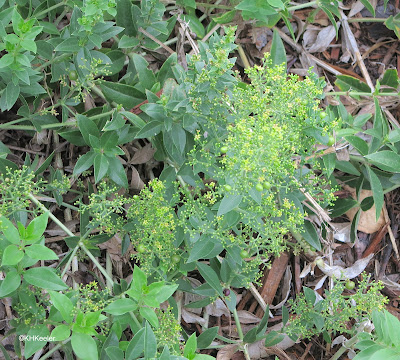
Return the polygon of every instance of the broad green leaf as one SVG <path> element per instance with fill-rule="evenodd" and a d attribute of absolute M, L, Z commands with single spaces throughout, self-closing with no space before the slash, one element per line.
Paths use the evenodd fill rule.
<path fill-rule="evenodd" d="M 197 347 L 197 342 L 196 333 L 194 332 L 189 338 L 186 342 L 183 353 L 184 357 L 188 358 L 190 359 L 194 357 Z"/>
<path fill-rule="evenodd" d="M 140 315 L 150 323 L 153 327 L 157 329 L 159 327 L 159 323 L 157 315 L 153 309 L 149 307 L 141 306 L 139 310 Z"/>
<path fill-rule="evenodd" d="M 232 22 L 237 12 L 234 10 L 232 10 L 222 14 L 221 16 L 213 17 L 212 20 L 219 24 L 226 24 Z"/>
<path fill-rule="evenodd" d="M 55 341 L 63 341 L 70 337 L 71 331 L 71 330 L 69 326 L 62 324 L 57 326 L 56 326 L 51 333 L 51 337 L 55 337 Z"/>
<path fill-rule="evenodd" d="M 10 54 L 4 54 L 0 59 L 0 68 L 8 67 L 10 65 L 14 62 L 14 57 Z"/>
<path fill-rule="evenodd" d="M 20 92 L 20 86 L 18 85 L 14 85 L 14 83 L 13 82 L 9 82 L 6 87 L 4 94 L 6 103 L 6 109 L 4 110 L 9 110 L 13 107 L 19 96 Z"/>
<path fill-rule="evenodd" d="M 314 227 L 310 221 L 306 220 L 304 222 L 302 235 L 307 242 L 309 244 L 313 247 L 319 251 L 321 250 L 321 245 L 318 234 L 317 233 Z"/>
<path fill-rule="evenodd" d="M 128 182 L 124 167 L 122 165 L 121 161 L 116 157 L 111 157 L 107 156 L 109 163 L 108 170 L 107 174 L 110 178 L 113 181 L 118 185 L 125 188 L 128 188 Z"/>
<path fill-rule="evenodd" d="M 273 38 L 270 52 L 271 54 L 272 65 L 280 65 L 285 64 L 285 70 L 287 67 L 287 62 L 286 53 L 283 42 L 278 32 L 274 29 L 273 32 Z"/>
<path fill-rule="evenodd" d="M 183 16 L 185 20 L 188 24 L 192 32 L 196 34 L 197 38 L 202 39 L 205 35 L 205 29 L 203 25 L 195 15 L 191 15 L 185 14 Z"/>
<path fill-rule="evenodd" d="M 370 183 L 376 210 L 376 221 L 379 219 L 382 209 L 384 202 L 384 195 L 382 186 L 380 181 L 378 177 L 372 169 L 368 166 L 366 167 Z"/>
<path fill-rule="evenodd" d="M 354 91 L 371 93 L 371 90 L 369 86 L 365 83 L 351 76 L 345 75 L 338 75 L 336 80 L 335 83 L 337 85 L 341 91 L 347 91 L 351 90 Z"/>
<path fill-rule="evenodd" d="M 345 139 L 362 155 L 367 155 L 368 153 L 368 145 L 365 140 L 364 140 L 357 136 L 345 136 Z"/>
<path fill-rule="evenodd" d="M 20 241 L 20 237 L 19 233 L 17 229 L 10 220 L 8 220 L 5 216 L 1 216 L 0 219 L 0 232 L 1 230 L 8 241 L 14 244 L 18 244 Z"/>
<path fill-rule="evenodd" d="M 93 165 L 96 154 L 94 151 L 89 151 L 89 152 L 85 154 L 80 157 L 79 158 L 75 165 L 73 172 L 74 175 L 78 175 L 90 168 Z"/>
<path fill-rule="evenodd" d="M 144 340 L 144 356 L 146 360 L 149 359 L 149 360 L 154 358 L 156 354 L 157 350 L 157 343 L 156 338 L 152 329 L 148 322 L 147 321 L 145 325 Z"/>
<path fill-rule="evenodd" d="M 337 169 L 346 173 L 358 176 L 360 175 L 360 173 L 351 162 L 347 161 L 340 161 L 336 160 L 335 165 Z"/>
<path fill-rule="evenodd" d="M 71 323 L 73 319 L 73 312 L 74 306 L 71 300 L 65 295 L 61 293 L 59 293 L 55 291 L 49 291 L 51 301 L 56 309 L 60 312 L 63 318 L 67 323 Z"/>
<path fill-rule="evenodd" d="M 58 45 L 56 46 L 55 51 L 75 53 L 79 52 L 79 49 L 80 51 L 82 47 L 81 46 L 79 43 L 79 39 L 76 37 L 70 37 L 66 39 Z"/>
<path fill-rule="evenodd" d="M 96 343 L 94 339 L 90 335 L 81 333 L 76 333 L 74 332 L 71 337 L 71 342 L 72 348 L 77 357 L 78 357 L 82 360 L 98 360 L 98 352 Z"/>
<path fill-rule="evenodd" d="M 126 360 L 133 360 L 138 358 L 143 352 L 144 348 L 145 328 L 141 328 L 134 336 L 130 342 L 126 350 L 125 357 Z"/>
<path fill-rule="evenodd" d="M 133 48 L 139 45 L 140 43 L 140 41 L 136 38 L 130 37 L 126 35 L 123 35 L 118 44 L 118 48 L 123 49 L 129 48 Z"/>
<path fill-rule="evenodd" d="M 397 349 L 400 353 L 400 323 L 399 319 L 387 311 L 384 311 L 385 317 L 385 321 L 384 323 L 388 330 L 389 335 L 392 343 Z"/>
<path fill-rule="evenodd" d="M 358 205 L 357 201 L 351 198 L 347 198 L 343 199 L 338 198 L 335 202 L 334 207 L 331 212 L 330 214 L 332 218 L 334 218 L 341 215 L 345 213 L 349 210 L 353 208 Z"/>
<path fill-rule="evenodd" d="M 140 88 L 144 93 L 145 88 L 150 90 L 156 82 L 155 75 L 154 77 L 154 72 L 149 69 L 148 68 L 148 63 L 142 56 L 135 53 L 132 54 L 132 59 L 139 78 L 139 82 Z"/>
<path fill-rule="evenodd" d="M 326 176 L 329 177 L 330 177 L 333 172 L 335 168 L 336 162 L 336 154 L 334 153 L 330 153 L 328 154 L 327 154 L 322 157 L 324 165 L 326 169 Z"/>
<path fill-rule="evenodd" d="M 27 332 L 25 341 L 24 342 L 24 355 L 27 360 L 30 357 L 39 350 L 43 348 L 47 344 L 47 340 L 41 340 L 38 338 L 49 338 L 50 333 L 46 325 L 42 324 L 43 325 L 37 325 L 33 327 Z"/>
<path fill-rule="evenodd" d="M 110 360 L 124 360 L 124 352 L 117 346 L 109 346 L 105 348 L 105 351 Z"/>
<path fill-rule="evenodd" d="M 213 327 L 205 330 L 201 333 L 197 339 L 197 348 L 202 349 L 207 348 L 212 342 L 218 333 L 218 327 Z"/>
<path fill-rule="evenodd" d="M 120 104 L 126 109 L 131 109 L 138 105 L 145 100 L 144 94 L 139 91 L 133 86 L 114 82 L 102 81 L 100 87 L 105 96 L 109 101 L 113 101 L 118 104 Z"/>
<path fill-rule="evenodd" d="M 280 9 L 284 9 L 285 7 L 285 6 L 281 0 L 267 0 L 268 4 L 274 7 L 276 7 Z"/>
<path fill-rule="evenodd" d="M 212 237 L 206 235 L 202 235 L 195 243 L 193 247 L 189 253 L 189 257 L 187 261 L 188 263 L 201 259 L 207 259 L 209 254 L 213 251 L 215 239 Z"/>
<path fill-rule="evenodd" d="M 395 143 L 400 141 L 400 128 L 397 128 L 389 132 L 388 136 L 388 140 L 392 143 Z"/>
<path fill-rule="evenodd" d="M 223 296 L 221 284 L 217 274 L 215 272 L 211 267 L 200 262 L 197 262 L 197 267 L 202 277 L 203 277 L 207 284 L 211 286 L 221 297 Z"/>
<path fill-rule="evenodd" d="M 2 258 L 2 262 L 1 265 L 4 266 L 12 266 L 16 265 L 21 261 L 24 256 L 24 252 L 23 251 L 19 249 L 17 245 L 12 244 L 7 246 L 4 250 Z"/>
<path fill-rule="evenodd" d="M 164 125 L 158 121 L 151 121 L 145 125 L 136 135 L 135 138 L 138 139 L 151 137 L 157 135 L 163 129 Z"/>
<path fill-rule="evenodd" d="M 140 117 L 135 114 L 132 113 L 127 111 L 121 111 L 120 114 L 127 118 L 132 124 L 133 125 L 138 128 L 143 128 L 146 124 Z"/>
<path fill-rule="evenodd" d="M 21 282 L 21 276 L 15 271 L 12 271 L 8 272 L 4 280 L 3 279 L 0 285 L 0 298 L 3 298 L 7 296 L 16 290 L 20 286 Z"/>
<path fill-rule="evenodd" d="M 380 82 L 381 85 L 383 85 L 391 87 L 395 89 L 397 89 L 399 85 L 399 77 L 396 69 L 387 69 L 385 72 L 383 77 L 381 81 Z M 386 89 L 381 89 L 381 91 L 383 91 Z M 389 90 L 390 89 L 388 89 L 385 90 Z"/>
<path fill-rule="evenodd" d="M 162 289 L 156 294 L 156 298 L 159 303 L 161 303 L 169 299 L 174 293 L 178 287 L 178 285 L 163 285 Z"/>
<path fill-rule="evenodd" d="M 90 146 L 90 140 L 89 136 L 91 135 L 100 138 L 100 133 L 97 126 L 94 122 L 94 121 L 87 117 L 83 115 L 77 114 L 76 117 L 78 126 L 83 138 L 88 146 Z"/>
<path fill-rule="evenodd" d="M 28 283 L 44 289 L 51 290 L 57 290 L 55 291 L 62 290 L 68 288 L 67 286 L 60 278 L 53 269 L 44 267 L 38 268 L 32 268 L 27 270 L 24 274 L 24 280 Z"/>
<path fill-rule="evenodd" d="M 239 206 L 243 197 L 242 195 L 232 194 L 227 194 L 222 200 L 218 209 L 217 216 L 220 216 L 225 214 Z"/>
<path fill-rule="evenodd" d="M 33 241 L 38 239 L 41 238 L 47 226 L 49 216 L 47 212 L 37 217 L 31 221 L 26 229 L 26 235 L 23 240 L 28 241 Z"/>
<path fill-rule="evenodd" d="M 306 300 L 309 305 L 314 306 L 316 301 L 316 296 L 315 292 L 311 289 L 307 287 L 303 286 L 303 290 L 304 294 Z"/>
<path fill-rule="evenodd" d="M 98 183 L 106 174 L 108 170 L 109 166 L 109 162 L 107 156 L 103 154 L 97 154 L 94 159 L 94 166 L 95 182 Z"/>
<path fill-rule="evenodd" d="M 400 156 L 392 151 L 384 150 L 368 155 L 364 157 L 370 161 L 370 162 L 378 167 L 383 170 L 391 172 L 400 172 Z"/>
<path fill-rule="evenodd" d="M 279 343 L 284 339 L 284 335 L 272 330 L 267 335 L 265 339 L 265 346 L 267 347 L 271 347 Z"/>
<path fill-rule="evenodd" d="M 115 315 L 122 315 L 131 311 L 133 311 L 137 309 L 137 303 L 132 300 L 128 298 L 121 298 L 123 299 L 118 299 L 107 306 L 104 310 L 106 312 Z"/>

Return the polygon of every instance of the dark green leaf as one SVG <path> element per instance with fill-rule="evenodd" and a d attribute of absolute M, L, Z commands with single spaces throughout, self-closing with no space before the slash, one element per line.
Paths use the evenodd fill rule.
<path fill-rule="evenodd" d="M 146 322 L 145 328 L 144 339 L 144 355 L 146 360 L 149 359 L 149 360 L 154 358 L 156 354 L 157 350 L 157 345 L 156 338 L 152 329 L 150 325 Z"/>
<path fill-rule="evenodd" d="M 380 168 L 380 169 L 391 172 L 400 172 L 400 156 L 392 151 L 384 150 L 365 156 L 366 160 L 367 159 L 373 164 Z"/>
<path fill-rule="evenodd" d="M 351 76 L 345 75 L 338 75 L 335 83 L 339 88 L 342 91 L 347 91 L 351 90 L 354 91 L 371 93 L 371 90 L 369 86 L 365 83 Z"/>
<path fill-rule="evenodd" d="M 218 276 L 213 269 L 209 266 L 199 262 L 197 262 L 197 267 L 201 275 L 204 279 L 208 285 L 210 285 L 222 298 L 223 294 L 222 291 L 222 287 L 219 279 Z"/>
<path fill-rule="evenodd" d="M 159 327 L 159 323 L 157 315 L 153 309 L 149 307 L 140 306 L 139 311 L 140 315 L 150 323 L 154 328 L 158 328 Z"/>
<path fill-rule="evenodd" d="M 120 104 L 127 109 L 131 109 L 138 105 L 145 100 L 143 93 L 139 92 L 135 87 L 128 85 L 124 84 L 105 81 L 101 81 L 100 87 L 108 101 L 113 101 L 118 104 Z"/>
<path fill-rule="evenodd" d="M 25 341 L 24 342 L 24 357 L 27 359 L 33 355 L 34 353 L 43 348 L 47 344 L 47 340 L 39 339 L 40 338 L 45 338 L 49 337 L 50 333 L 46 325 L 42 324 L 41 325 L 37 325 L 33 327 L 27 332 Z"/>
<path fill-rule="evenodd" d="M 384 195 L 381 183 L 378 177 L 371 168 L 367 166 L 366 168 L 367 170 L 370 183 L 376 210 L 376 220 L 378 220 L 380 216 L 383 207 L 384 199 Z"/>
<path fill-rule="evenodd" d="M 266 347 L 270 347 L 274 346 L 279 343 L 284 339 L 284 335 L 272 330 L 267 335 L 265 341 L 265 345 Z"/>
<path fill-rule="evenodd" d="M 50 249 L 43 245 L 37 244 L 33 244 L 33 245 L 26 247 L 25 250 L 26 253 L 30 258 L 38 260 L 58 260 L 58 257 L 53 250 Z"/>
<path fill-rule="evenodd" d="M 161 131 L 163 127 L 163 123 L 161 123 L 158 121 L 151 121 L 145 125 L 136 135 L 137 136 L 134 137 L 138 139 L 151 137 L 157 135 Z"/>
<path fill-rule="evenodd" d="M 90 335 L 82 333 L 78 333 L 74 332 L 71 337 L 71 342 L 72 348 L 77 357 L 81 358 L 83 360 L 98 360 L 98 355 L 97 346 L 95 340 Z"/>
<path fill-rule="evenodd" d="M 372 5 L 370 0 L 360 0 L 361 2 L 366 8 L 373 16 L 374 18 L 375 16 L 375 9 L 373 5 Z"/>
<path fill-rule="evenodd" d="M 76 163 L 73 172 L 74 175 L 78 175 L 84 171 L 85 171 L 93 165 L 96 154 L 94 151 L 89 151 L 89 152 L 81 156 Z"/>
<path fill-rule="evenodd" d="M 21 282 L 21 276 L 15 271 L 12 271 L 8 272 L 4 280 L 3 279 L 0 285 L 0 298 L 3 298 L 7 296 L 16 290 L 20 286 Z"/>
<path fill-rule="evenodd" d="M 319 237 L 314 227 L 310 221 L 306 220 L 304 222 L 302 235 L 307 242 L 309 244 L 313 247 L 319 251 L 321 250 L 321 245 Z"/>
<path fill-rule="evenodd" d="M 330 214 L 331 217 L 334 218 L 344 214 L 345 213 L 349 210 L 358 205 L 357 201 L 351 198 L 347 198 L 343 199 L 338 198 L 335 203 L 332 211 Z"/>
<path fill-rule="evenodd" d="M 107 306 L 104 310 L 106 312 L 115 315 L 122 315 L 128 312 L 133 311 L 137 309 L 137 303 L 130 299 L 126 298 L 120 298 L 122 299 L 118 299 Z"/>
<path fill-rule="evenodd" d="M 194 358 L 197 347 L 197 342 L 196 333 L 194 332 L 189 338 L 186 342 L 186 345 L 185 345 L 183 354 L 185 358 L 193 359 L 193 356 Z"/>
<path fill-rule="evenodd" d="M 197 347 L 198 349 L 202 349 L 206 348 L 211 344 L 218 332 L 219 327 L 213 327 L 208 329 L 207 329 L 201 333 L 197 339 Z"/>
<path fill-rule="evenodd" d="M 365 140 L 364 140 L 357 136 L 345 136 L 345 139 L 362 155 L 367 155 L 368 153 L 368 145 Z"/>
<path fill-rule="evenodd" d="M 50 268 L 43 267 L 39 268 L 32 268 L 27 270 L 24 274 L 24 280 L 28 283 L 44 289 L 51 290 L 57 290 L 55 291 L 62 290 L 68 288 L 64 282 L 57 276 L 54 270 Z"/>
<path fill-rule="evenodd" d="M 222 200 L 218 209 L 217 216 L 220 216 L 225 214 L 239 206 L 242 200 L 242 195 L 234 194 L 227 194 Z"/>
<path fill-rule="evenodd" d="M 138 358 L 143 352 L 144 348 L 145 328 L 142 328 L 137 332 L 129 343 L 129 344 L 126 350 L 125 356 L 126 360 L 134 360 Z"/>
<path fill-rule="evenodd" d="M 63 318 L 67 323 L 71 323 L 73 319 L 73 312 L 74 306 L 71 300 L 65 295 L 64 294 L 53 291 L 49 291 L 51 301 L 56 309 L 60 312 Z"/>
<path fill-rule="evenodd" d="M 70 37 L 66 39 L 63 42 L 56 46 L 55 51 L 66 52 L 77 53 L 82 48 L 79 43 L 79 39 L 76 37 Z"/>
<path fill-rule="evenodd" d="M 387 69 L 385 72 L 383 77 L 381 81 L 380 82 L 381 85 L 383 85 L 391 87 L 395 89 L 397 89 L 399 85 L 399 77 L 396 69 Z M 380 89 L 383 90 L 385 89 Z"/>
<path fill-rule="evenodd" d="M 126 174 L 123 166 L 120 160 L 116 157 L 108 157 L 109 164 L 108 169 L 107 175 L 109 176 L 111 180 L 115 182 L 116 184 L 125 188 L 128 188 L 128 182 Z"/>
<path fill-rule="evenodd" d="M 272 65 L 280 65 L 284 64 L 286 70 L 287 65 L 287 61 L 286 54 L 283 42 L 278 32 L 274 29 L 273 34 L 273 38 L 270 52 L 271 54 Z"/>
<path fill-rule="evenodd" d="M 91 135 L 95 137 L 100 138 L 100 133 L 96 124 L 93 122 L 94 121 L 83 115 L 77 114 L 76 117 L 78 126 L 83 138 L 88 146 L 90 146 L 90 140 L 89 136 Z"/>
<path fill-rule="evenodd" d="M 96 154 L 96 155 L 94 159 L 94 166 L 95 182 L 98 183 L 106 174 L 108 170 L 109 166 L 109 162 L 107 157 L 103 154 Z"/>

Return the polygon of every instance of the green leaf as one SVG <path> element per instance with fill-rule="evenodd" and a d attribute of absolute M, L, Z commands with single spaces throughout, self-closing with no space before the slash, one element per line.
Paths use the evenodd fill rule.
<path fill-rule="evenodd" d="M 380 82 L 381 85 L 384 85 L 392 88 L 397 89 L 399 85 L 399 77 L 396 69 L 387 69 L 385 72 L 383 77 L 381 81 Z M 390 90 L 388 89 L 381 89 L 382 91 L 386 90 Z"/>
<path fill-rule="evenodd" d="M 396 347 L 399 352 L 400 350 L 400 323 L 399 319 L 387 311 L 384 311 L 385 317 L 385 321 L 384 323 L 388 330 L 389 335 L 391 340 L 391 343 Z"/>
<path fill-rule="evenodd" d="M 94 151 L 89 151 L 89 152 L 81 156 L 76 163 L 73 172 L 74 175 L 78 175 L 84 171 L 85 171 L 93 165 L 96 154 Z"/>
<path fill-rule="evenodd" d="M 365 7 L 373 16 L 374 18 L 375 16 L 375 9 L 373 5 L 371 4 L 370 0 L 360 0 L 361 2 Z"/>
<path fill-rule="evenodd" d="M 139 310 L 140 315 L 148 321 L 154 328 L 158 328 L 159 327 L 159 323 L 157 315 L 153 309 L 149 307 L 147 307 L 141 306 Z"/>
<path fill-rule="evenodd" d="M 63 318 L 67 323 L 72 323 L 73 317 L 73 312 L 74 306 L 71 300 L 65 295 L 64 294 L 53 291 L 49 291 L 51 301 L 56 309 L 59 311 Z"/>
<path fill-rule="evenodd" d="M 105 351 L 110 360 L 124 360 L 124 353 L 119 347 L 115 346 L 107 346 L 106 348 L 105 346 Z"/>
<path fill-rule="evenodd" d="M 155 357 L 157 350 L 157 343 L 156 338 L 152 329 L 148 322 L 147 321 L 145 326 L 144 341 L 144 355 L 145 359 L 152 359 Z"/>
<path fill-rule="evenodd" d="M 392 151 L 387 150 L 383 150 L 366 156 L 364 157 L 369 160 L 369 162 L 375 165 L 381 169 L 385 171 L 394 172 L 400 172 L 400 156 Z"/>
<path fill-rule="evenodd" d="M 267 335 L 265 339 L 265 345 L 266 347 L 270 347 L 274 346 L 279 343 L 284 339 L 284 335 L 277 332 L 273 330 L 271 330 Z"/>
<path fill-rule="evenodd" d="M 211 267 L 200 262 L 197 262 L 197 267 L 202 277 L 203 277 L 207 284 L 211 286 L 221 297 L 223 296 L 221 284 L 217 274 L 215 272 Z"/>
<path fill-rule="evenodd" d="M 35 241 L 41 238 L 47 226 L 49 214 L 47 212 L 37 217 L 31 221 L 26 229 L 25 235 L 22 239 L 26 241 L 24 242 L 31 241 Z"/>
<path fill-rule="evenodd" d="M 225 214 L 239 206 L 241 202 L 243 197 L 242 195 L 232 194 L 226 194 L 222 200 L 218 209 L 217 216 L 220 216 Z"/>
<path fill-rule="evenodd" d="M 84 115 L 78 114 L 76 116 L 78 127 L 87 145 L 90 146 L 90 135 L 100 138 L 100 133 L 97 126 L 94 122 L 94 121 Z"/>
<path fill-rule="evenodd" d="M 2 68 L 10 66 L 14 61 L 14 57 L 10 54 L 4 54 L 0 59 L 0 68 Z"/>
<path fill-rule="evenodd" d="M 126 360 L 134 360 L 138 358 L 143 352 L 144 348 L 145 328 L 142 328 L 137 332 L 129 343 L 129 344 L 126 350 L 125 356 Z"/>
<path fill-rule="evenodd" d="M 383 207 L 384 201 L 384 195 L 382 186 L 380 181 L 378 177 L 375 173 L 371 168 L 367 166 L 366 168 L 371 186 L 371 189 L 373 193 L 373 197 L 375 205 L 376 211 L 376 222 L 379 218 Z"/>
<path fill-rule="evenodd" d="M 367 155 L 368 153 L 368 145 L 365 140 L 364 140 L 357 136 L 345 136 L 345 139 L 362 155 Z"/>
<path fill-rule="evenodd" d="M 348 90 L 354 91 L 371 93 L 371 90 L 369 86 L 365 83 L 351 76 L 345 75 L 339 75 L 338 74 L 336 82 L 335 80 L 335 85 L 337 85 L 341 91 L 350 91 Z"/>
<path fill-rule="evenodd" d="M 148 63 L 142 56 L 135 53 L 132 54 L 132 59 L 139 78 L 139 83 L 140 87 L 143 92 L 146 89 L 150 90 L 156 82 L 156 78 L 155 77 L 154 72 L 148 69 Z"/>
<path fill-rule="evenodd" d="M 94 159 L 94 165 L 95 183 L 98 183 L 106 174 L 108 170 L 109 166 L 109 162 L 107 157 L 103 154 L 97 154 Z"/>
<path fill-rule="evenodd" d="M 27 332 L 25 341 L 24 342 L 24 357 L 27 359 L 39 350 L 45 348 L 43 347 L 47 344 L 47 340 L 39 340 L 39 338 L 48 338 L 50 334 L 48 329 L 46 325 L 42 324 L 43 325 L 37 325 L 32 328 Z"/>
<path fill-rule="evenodd" d="M 351 162 L 347 161 L 340 161 L 336 160 L 335 165 L 337 169 L 346 173 L 358 176 L 360 175 L 360 173 Z"/>
<path fill-rule="evenodd" d="M 213 327 L 205 330 L 201 333 L 197 339 L 197 348 L 202 349 L 207 348 L 212 342 L 218 333 L 218 331 L 219 327 Z"/>
<path fill-rule="evenodd" d="M 55 291 L 62 290 L 68 288 L 66 284 L 60 279 L 53 269 L 44 267 L 39 268 L 32 268 L 27 270 L 24 274 L 24 280 L 28 283 L 44 289 L 51 290 L 57 290 Z"/>
<path fill-rule="evenodd" d="M 69 37 L 66 39 L 58 45 L 56 47 L 54 51 L 65 52 L 76 53 L 80 51 L 82 47 L 79 43 L 79 39 L 76 37 Z"/>
<path fill-rule="evenodd" d="M 0 232 L 1 230 L 8 241 L 14 244 L 19 244 L 20 240 L 20 236 L 18 231 L 17 229 L 10 220 L 9 220 L 4 216 L 0 216 Z"/>
<path fill-rule="evenodd" d="M 126 35 L 123 35 L 118 44 L 118 48 L 123 49 L 129 48 L 133 48 L 139 45 L 140 43 L 140 41 L 136 38 L 130 37 Z"/>
<path fill-rule="evenodd" d="M 191 359 L 195 356 L 197 347 L 197 342 L 196 333 L 194 332 L 189 338 L 186 342 L 183 354 L 185 358 Z"/>
<path fill-rule="evenodd" d="M 119 158 L 115 157 L 111 157 L 107 156 L 109 162 L 107 175 L 109 176 L 112 181 L 113 181 L 118 185 L 125 188 L 128 188 L 129 186 L 125 170 Z"/>
<path fill-rule="evenodd" d="M 160 133 L 164 126 L 164 124 L 159 122 L 160 121 L 151 121 L 145 125 L 136 135 L 135 138 L 137 139 L 146 138 L 150 137 L 155 136 L 159 133 Z"/>
<path fill-rule="evenodd" d="M 137 266 L 135 266 L 133 271 L 131 285 L 130 283 L 130 288 L 127 292 L 127 294 L 136 300 L 140 300 L 141 297 L 143 292 L 144 287 L 147 285 L 147 277 L 145 273 Z"/>
<path fill-rule="evenodd" d="M 19 96 L 20 92 L 20 86 L 18 85 L 14 85 L 14 83 L 10 81 L 7 85 L 7 86 L 3 95 L 4 97 L 5 95 L 5 102 L 6 106 L 5 110 L 9 110 L 13 107 L 17 100 Z"/>
<path fill-rule="evenodd" d="M 329 177 L 330 177 L 333 172 L 335 168 L 336 162 L 336 154 L 334 153 L 328 153 L 322 157 L 326 171 L 326 176 Z"/>
<path fill-rule="evenodd" d="M 206 259 L 210 258 L 210 254 L 214 254 L 216 250 L 220 249 L 217 255 L 222 251 L 221 245 L 220 243 L 216 243 L 216 239 L 208 235 L 204 234 L 195 242 L 193 247 L 189 253 L 189 257 L 187 261 L 188 263 L 202 259 Z"/>
<path fill-rule="evenodd" d="M 184 16 L 183 14 L 184 19 L 188 24 L 191 31 L 195 33 L 198 39 L 202 39 L 205 35 L 205 29 L 203 25 L 196 16 L 192 15 L 185 14 Z"/>
<path fill-rule="evenodd" d="M 138 105 L 145 100 L 143 94 L 134 87 L 129 85 L 114 82 L 102 81 L 100 85 L 99 85 L 103 93 L 108 101 L 113 101 L 118 104 L 122 105 L 125 109 L 131 109 Z"/>
<path fill-rule="evenodd" d="M 62 324 L 57 326 L 56 326 L 51 333 L 51 337 L 55 337 L 55 341 L 63 341 L 70 337 L 71 332 L 70 327 L 66 325 Z"/>
<path fill-rule="evenodd" d="M 3 279 L 0 285 L 0 298 L 3 298 L 7 296 L 16 290 L 20 286 L 21 282 L 21 276 L 15 271 L 12 271 L 8 272 L 4 280 Z"/>
<path fill-rule="evenodd" d="M 2 258 L 2 266 L 12 266 L 16 265 L 21 261 L 24 256 L 24 252 L 23 251 L 19 249 L 17 245 L 12 244 L 7 246 L 4 250 Z"/>
<path fill-rule="evenodd" d="M 121 298 L 123 299 L 118 299 L 107 306 L 104 310 L 106 312 L 115 315 L 122 315 L 131 311 L 135 311 L 137 308 L 137 303 L 134 301 L 130 299 L 126 298 Z"/>
<path fill-rule="evenodd" d="M 349 210 L 353 208 L 358 205 L 357 201 L 351 198 L 346 198 L 342 199 L 338 198 L 335 202 L 334 207 L 329 215 L 333 218 L 337 217 L 345 213 Z"/>
<path fill-rule="evenodd" d="M 309 245 L 310 245 L 319 251 L 321 250 L 321 244 L 319 238 L 319 237 L 314 227 L 310 221 L 306 220 L 304 222 L 302 235 Z"/>
<path fill-rule="evenodd" d="M 78 357 L 82 360 L 98 360 L 98 355 L 97 346 L 95 340 L 90 335 L 81 333 L 76 333 L 74 332 L 71 337 L 71 342 L 72 348 L 77 357 Z"/>
<path fill-rule="evenodd" d="M 274 28 L 273 33 L 273 37 L 272 41 L 271 50 L 270 49 L 272 64 L 275 65 L 280 65 L 284 64 L 286 70 L 287 66 L 287 62 L 286 53 L 283 42 L 278 32 Z"/>

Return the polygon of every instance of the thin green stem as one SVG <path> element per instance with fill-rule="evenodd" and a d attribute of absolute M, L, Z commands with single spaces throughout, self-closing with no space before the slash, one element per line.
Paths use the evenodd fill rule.
<path fill-rule="evenodd" d="M 38 200 L 36 198 L 33 194 L 29 194 L 28 196 L 31 201 L 35 203 L 35 205 L 41 209 L 46 213 L 48 213 L 49 217 L 68 235 L 73 237 L 74 236 L 75 236 L 61 221 L 55 216 Z"/>
<path fill-rule="evenodd" d="M 240 321 L 236 308 L 235 308 L 233 312 L 233 314 L 237 329 L 239 338 L 242 342 L 244 337 L 243 332 L 241 326 Z"/>
<path fill-rule="evenodd" d="M 76 246 L 72 252 L 69 259 L 68 260 L 64 268 L 64 269 L 61 274 L 61 278 L 65 275 L 68 270 L 73 259 L 76 254 L 76 253 L 79 248 L 79 246 Z"/>
<path fill-rule="evenodd" d="M 342 347 L 328 360 L 338 360 L 341 355 L 345 352 L 349 350 L 349 348 L 353 346 L 358 340 L 358 336 L 356 334 L 355 336 L 343 343 Z"/>
<path fill-rule="evenodd" d="M 388 19 L 384 18 L 353 18 L 346 20 L 350 23 L 357 22 L 384 22 Z"/>
<path fill-rule="evenodd" d="M 36 14 L 35 13 L 35 18 L 40 18 L 41 16 L 46 14 L 53 10 L 57 9 L 58 7 L 65 6 L 67 5 L 65 1 L 63 1 L 50 7 Z"/>
<path fill-rule="evenodd" d="M 307 2 L 309 3 L 300 4 L 292 6 L 286 8 L 287 11 L 293 11 L 309 7 L 312 7 L 314 5 L 318 5 L 318 1 L 316 0 L 315 1 Z"/>
<path fill-rule="evenodd" d="M 71 341 L 71 337 L 67 339 L 56 345 L 43 356 L 38 360 L 44 360 L 48 358 L 56 351 L 64 345 L 70 341 Z"/>
<path fill-rule="evenodd" d="M 96 266 L 106 279 L 108 281 L 112 284 L 114 283 L 112 278 L 111 278 L 107 272 L 93 255 L 86 247 L 81 240 L 79 243 L 79 247 L 84 251 Z"/>
<path fill-rule="evenodd" d="M 392 96 L 399 97 L 399 93 L 381 93 L 375 94 L 371 92 L 367 92 L 347 91 L 342 91 L 340 92 L 328 92 L 324 94 L 327 96 L 338 96 L 342 95 L 347 96 Z"/>

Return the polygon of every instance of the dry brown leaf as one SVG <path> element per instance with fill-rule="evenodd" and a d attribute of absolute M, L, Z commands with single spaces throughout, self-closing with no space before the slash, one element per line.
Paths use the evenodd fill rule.
<path fill-rule="evenodd" d="M 220 349 L 217 354 L 216 360 L 230 360 L 232 359 L 234 354 L 238 351 L 238 348 L 239 346 L 235 344 L 225 345 L 222 349 Z"/>
<path fill-rule="evenodd" d="M 237 312 L 239 317 L 240 323 L 245 324 L 253 324 L 258 323 L 262 320 L 261 319 L 248 311 L 244 310 L 240 310 L 238 311 Z"/>
<path fill-rule="evenodd" d="M 206 320 L 200 316 L 199 316 L 192 312 L 184 308 L 182 308 L 182 318 L 186 323 L 191 324 L 189 323 L 199 324 L 202 326 L 206 325 Z"/>
<path fill-rule="evenodd" d="M 144 183 L 141 178 L 137 170 L 134 166 L 131 166 L 132 173 L 131 177 L 131 181 L 130 185 L 132 189 L 137 190 L 142 190 L 144 187 Z"/>
<path fill-rule="evenodd" d="M 151 147 L 151 143 L 148 143 L 143 147 L 139 149 L 135 153 L 131 160 L 130 159 L 129 163 L 135 165 L 146 163 L 153 158 L 153 156 L 156 150 Z"/>
<path fill-rule="evenodd" d="M 314 28 L 310 28 L 306 30 L 303 36 L 303 46 L 307 49 L 309 53 L 320 52 L 325 51 L 328 47 L 336 35 L 336 31 L 333 25 L 331 25 L 326 27 L 321 30 L 317 30 Z M 338 27 L 340 24 L 338 22 Z"/>
<path fill-rule="evenodd" d="M 374 204 L 368 211 L 361 211 L 360 219 L 357 230 L 362 231 L 368 234 L 371 234 L 380 230 L 382 226 L 386 223 L 385 221 L 383 212 L 382 211 L 379 218 L 376 222 L 376 209 Z M 373 195 L 373 193 L 371 190 L 367 190 L 361 189 L 359 201 L 361 203 L 364 199 Z M 346 214 L 351 222 L 359 209 L 359 207 L 355 207 L 346 212 Z M 355 189 L 351 188 L 347 186 L 344 186 L 345 189 L 349 191 L 354 199 L 357 199 Z"/>

